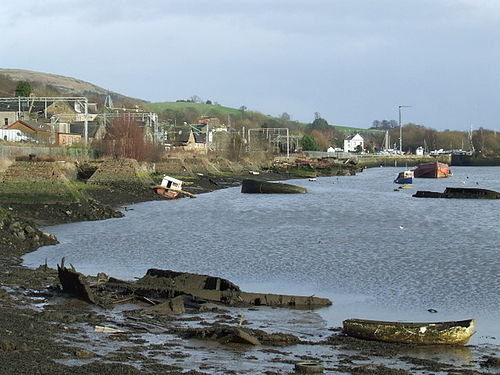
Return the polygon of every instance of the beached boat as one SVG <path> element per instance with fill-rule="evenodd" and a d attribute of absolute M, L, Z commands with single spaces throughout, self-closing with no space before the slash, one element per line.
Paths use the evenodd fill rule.
<path fill-rule="evenodd" d="M 495 191 L 486 189 L 472 188 L 457 188 L 447 187 L 443 193 L 430 191 L 417 191 L 412 197 L 425 198 L 444 198 L 467 199 L 500 199 L 500 192 Z"/>
<path fill-rule="evenodd" d="M 160 185 L 154 186 L 152 188 L 157 194 L 162 196 L 168 199 L 174 199 L 179 198 L 183 196 L 188 196 L 195 199 L 195 195 L 188 192 L 182 190 L 182 185 L 183 181 L 177 179 L 169 176 L 164 176 Z"/>
<path fill-rule="evenodd" d="M 452 174 L 447 164 L 438 162 L 431 163 L 421 164 L 413 170 L 415 178 L 445 178 L 451 176 Z"/>
<path fill-rule="evenodd" d="M 411 170 L 406 170 L 401 172 L 400 172 L 394 181 L 395 183 L 400 184 L 412 184 L 413 182 L 414 172 Z"/>
<path fill-rule="evenodd" d="M 343 321 L 343 331 L 349 336 L 363 339 L 390 342 L 427 345 L 443 344 L 450 345 L 463 345 L 467 343 L 474 332 L 474 319 L 459 321 L 438 322 L 426 323 L 396 322 L 381 321 L 358 319 L 348 319 Z"/>
<path fill-rule="evenodd" d="M 294 185 L 282 183 L 269 182 L 260 180 L 246 179 L 242 181 L 241 193 L 252 193 L 275 194 L 281 194 L 302 193 L 306 193 L 307 189 L 306 188 Z"/>

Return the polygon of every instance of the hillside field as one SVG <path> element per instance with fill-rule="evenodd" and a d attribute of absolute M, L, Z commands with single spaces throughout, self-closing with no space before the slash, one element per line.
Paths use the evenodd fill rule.
<path fill-rule="evenodd" d="M 203 103 L 185 102 L 158 102 L 154 103 L 149 103 L 142 105 L 151 111 L 158 113 L 164 112 L 166 110 L 183 110 L 190 107 L 195 108 L 200 114 L 204 115 L 209 113 L 209 111 L 214 110 L 227 114 L 232 115 L 237 115 L 241 113 L 241 110 L 229 107 L 218 105 L 212 105 Z"/>
<path fill-rule="evenodd" d="M 160 113 L 166 110 L 183 110 L 190 107 L 194 108 L 202 115 L 208 115 L 212 111 L 218 111 L 227 115 L 236 116 L 241 114 L 241 110 L 239 109 L 213 104 L 212 105 L 203 103 L 185 102 L 157 102 L 155 103 L 149 103 L 142 105 L 147 109 L 153 112 Z M 384 131 L 378 130 L 346 126 L 334 125 L 332 124 L 337 130 L 348 133 L 362 132 L 363 133 L 380 133 Z M 275 117 L 258 113 L 261 115 L 272 119 L 279 120 Z M 305 127 L 307 123 L 298 122 L 299 125 Z M 256 112 L 247 110 L 246 112 Z"/>

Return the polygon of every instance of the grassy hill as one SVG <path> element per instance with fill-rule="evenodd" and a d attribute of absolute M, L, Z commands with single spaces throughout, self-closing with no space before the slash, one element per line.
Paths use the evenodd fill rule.
<path fill-rule="evenodd" d="M 187 102 L 157 102 L 155 103 L 149 103 L 142 105 L 147 109 L 153 112 L 160 113 L 169 110 L 177 110 L 181 111 L 191 107 L 197 110 L 202 115 L 210 115 L 211 112 L 216 111 L 228 115 L 234 116 L 241 115 L 242 111 L 239 109 L 218 105 L 201 103 Z M 380 130 L 362 128 L 337 125 L 332 125 L 338 130 L 347 133 L 353 133 L 357 132 L 368 133 L 380 133 Z M 259 113 L 261 116 L 278 121 L 278 118 L 271 116 Z M 297 124 L 302 127 L 304 127 L 308 124 L 299 122 Z M 254 111 L 245 111 L 248 112 L 256 112 Z"/>
<path fill-rule="evenodd" d="M 215 113 L 222 114 L 224 117 L 228 115 L 236 117 L 242 114 L 242 110 L 215 104 L 211 104 L 188 102 L 163 102 L 149 103 L 143 100 L 128 97 L 115 92 L 110 91 L 88 82 L 78 79 L 54 74 L 17 69 L 6 69 L 0 68 L 0 96 L 12 96 L 15 90 L 16 83 L 20 81 L 27 81 L 35 84 L 34 89 L 35 95 L 46 96 L 74 95 L 91 97 L 94 96 L 91 100 L 95 100 L 102 104 L 106 95 L 110 95 L 115 103 L 115 106 L 122 105 L 129 107 L 132 105 L 138 105 L 150 111 L 158 113 L 162 113 L 167 110 L 176 111 L 184 111 L 190 107 L 195 109 L 201 116 L 206 115 L 213 116 Z M 333 125 L 338 130 L 347 133 L 376 133 L 380 132 L 379 130 L 367 129 L 347 126 Z M 251 117 L 260 118 L 262 122 L 272 123 L 275 121 L 281 121 L 278 118 L 260 113 L 260 112 L 248 110 L 244 112 Z M 305 127 L 308 123 L 292 122 L 299 127 Z"/>
<path fill-rule="evenodd" d="M 115 100 L 120 101 L 137 102 L 138 105 L 146 102 L 142 100 L 128 97 L 120 94 L 103 88 L 88 82 L 78 79 L 49 73 L 37 72 L 28 70 L 0 68 L 0 75 L 7 77 L 13 81 L 17 82 L 22 81 L 26 81 L 40 85 L 54 88 L 62 95 L 68 95 L 72 96 L 76 95 L 81 96 L 90 96 L 95 95 L 101 97 L 109 95 Z"/>
<path fill-rule="evenodd" d="M 219 111 L 225 114 L 233 115 L 237 115 L 241 113 L 241 110 L 229 107 L 218 105 L 212 105 L 203 103 L 185 102 L 159 102 L 155 103 L 148 103 L 143 106 L 153 112 L 161 113 L 167 110 L 183 110 L 190 107 L 195 108 L 200 114 L 205 115 L 209 114 L 209 112 L 214 110 Z"/>

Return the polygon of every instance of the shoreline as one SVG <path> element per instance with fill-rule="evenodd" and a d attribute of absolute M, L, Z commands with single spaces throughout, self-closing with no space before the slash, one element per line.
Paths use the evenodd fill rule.
<path fill-rule="evenodd" d="M 0 302 L 3 312 L 0 322 L 0 332 L 12 332 L 0 337 L 0 370 L 6 373 L 15 368 L 18 374 L 32 374 L 39 365 L 52 374 L 64 373 L 89 374 L 96 372 L 115 374 L 180 374 L 187 370 L 197 374 L 226 373 L 241 373 L 231 368 L 236 364 L 230 353 L 235 350 L 240 351 L 245 363 L 260 362 L 259 373 L 286 370 L 293 373 L 293 363 L 303 360 L 319 360 L 323 362 L 327 370 L 361 374 L 389 373 L 394 374 L 416 373 L 411 368 L 417 366 L 423 371 L 437 371 L 445 368 L 455 371 L 467 370 L 474 374 L 489 373 L 490 366 L 481 366 L 488 361 L 495 363 L 493 350 L 486 347 L 469 346 L 456 348 L 439 348 L 438 353 L 459 353 L 458 357 L 475 358 L 476 368 L 470 370 L 471 362 L 458 366 L 436 360 L 419 363 L 414 355 L 403 355 L 422 349 L 406 345 L 368 342 L 339 335 L 324 326 L 312 327 L 305 320 L 301 324 L 316 332 L 321 331 L 323 335 L 319 342 L 310 342 L 310 336 L 296 334 L 300 341 L 299 347 L 307 346 L 311 352 L 320 353 L 313 356 L 289 346 L 273 349 L 265 347 L 252 351 L 253 355 L 246 355 L 249 347 L 215 346 L 223 357 L 223 372 L 214 358 L 193 368 L 190 363 L 201 353 L 208 357 L 205 347 L 213 348 L 214 343 L 204 341 L 203 349 L 189 349 L 196 345 L 190 339 L 179 341 L 173 339 L 177 346 L 162 346 L 160 350 L 168 352 L 173 364 L 165 364 L 165 360 L 152 360 L 152 353 L 158 350 L 154 343 L 142 343 L 149 349 L 150 355 L 141 354 L 144 348 L 133 347 L 135 341 L 146 339 L 132 329 L 125 337 L 119 337 L 125 351 L 122 356 L 116 351 L 111 354 L 103 354 L 117 343 L 113 334 L 102 338 L 108 348 L 101 352 L 93 344 L 96 334 L 88 329 L 99 324 L 110 325 L 128 317 L 114 311 L 97 311 L 86 303 L 64 296 L 53 286 L 58 284 L 56 271 L 42 266 L 34 271 L 21 266 L 21 255 L 10 256 L 1 251 L 0 262 L 1 275 Z M 205 313 L 193 312 L 180 319 L 169 317 L 164 323 L 173 334 L 183 335 L 187 332 L 178 326 L 186 323 L 186 319 L 194 319 L 207 328 L 234 323 L 239 313 L 223 306 L 213 306 L 215 319 Z M 199 184 L 189 188 L 199 194 L 235 185 L 242 176 L 220 178 L 204 175 Z M 278 180 L 291 179 L 287 176 L 270 174 L 268 180 Z M 293 314 L 294 310 L 277 310 L 277 317 Z M 187 357 L 176 356 L 179 347 L 190 353 Z M 244 315 L 252 317 L 259 312 L 247 308 Z M 334 358 L 325 352 L 326 348 L 333 348 L 337 354 Z M 139 314 L 142 323 L 156 323 Z M 396 362 L 396 368 L 386 366 L 387 359 Z M 456 354 L 449 354 L 447 358 L 457 359 Z M 66 334 L 73 338 L 65 341 Z M 31 339 L 36 345 L 29 345 Z M 262 361 L 270 361 L 263 366 Z M 66 363 L 76 363 L 76 367 Z M 126 306 L 133 309 L 138 306 Z"/>

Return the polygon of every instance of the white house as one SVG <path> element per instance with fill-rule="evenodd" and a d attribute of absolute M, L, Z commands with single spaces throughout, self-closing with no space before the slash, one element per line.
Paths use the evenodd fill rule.
<path fill-rule="evenodd" d="M 344 152 L 348 152 L 355 151 L 358 145 L 359 146 L 360 144 L 362 151 L 364 148 L 364 141 L 363 136 L 362 138 L 358 132 L 357 134 L 350 138 L 344 140 Z"/>
<path fill-rule="evenodd" d="M 424 150 L 422 146 L 420 146 L 416 148 L 416 155 L 420 156 L 424 155 Z"/>

